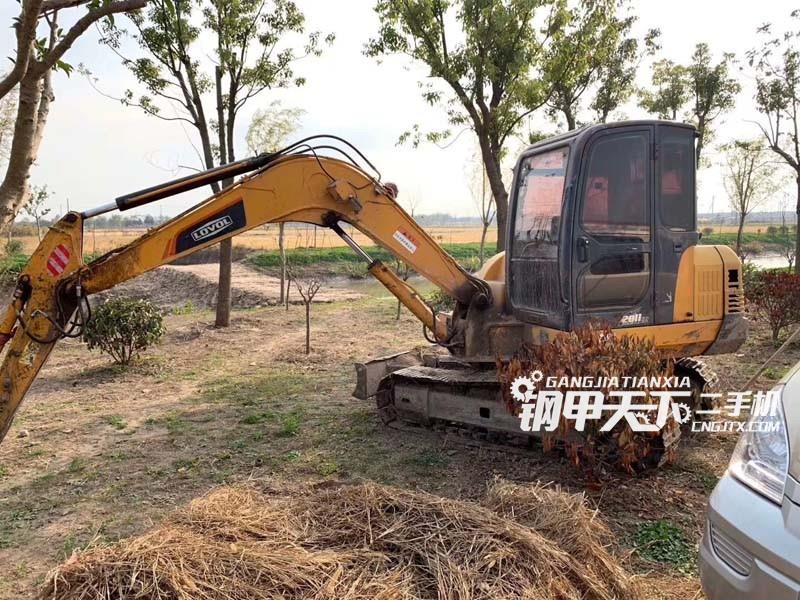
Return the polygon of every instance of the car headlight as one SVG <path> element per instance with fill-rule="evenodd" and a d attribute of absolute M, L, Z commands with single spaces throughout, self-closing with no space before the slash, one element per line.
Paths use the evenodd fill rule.
<path fill-rule="evenodd" d="M 785 420 L 781 398 L 782 387 L 776 390 L 776 401 L 766 415 L 752 413 L 736 446 L 729 467 L 731 474 L 744 484 L 776 503 L 781 504 L 787 477 L 789 461 L 789 451 Z"/>

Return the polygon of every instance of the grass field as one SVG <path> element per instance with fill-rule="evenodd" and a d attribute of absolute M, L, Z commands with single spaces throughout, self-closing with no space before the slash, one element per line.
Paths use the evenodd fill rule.
<path fill-rule="evenodd" d="M 599 516 L 613 528 L 626 567 L 641 577 L 649 600 L 700 598 L 695 546 L 702 531 L 705 504 L 733 449 L 735 435 L 686 436 L 676 464 L 648 476 L 633 479 L 617 473 L 601 483 L 586 480 L 564 456 L 535 448 L 522 452 L 471 443 L 469 439 L 430 430 L 401 431 L 381 425 L 372 404 L 351 398 L 354 362 L 407 349 L 421 342 L 419 323 L 405 311 L 397 321 L 393 299 L 368 298 L 313 307 L 312 355 L 303 355 L 304 321 L 302 306 L 236 311 L 230 329 L 214 329 L 211 311 L 185 311 L 167 316 L 167 338 L 130 368 L 119 368 L 73 339 L 61 343 L 33 386 L 0 452 L 0 598 L 32 597 L 47 570 L 88 544 L 112 542 L 122 537 L 139 534 L 182 504 L 218 485 L 257 479 L 271 482 L 374 481 L 466 500 L 478 498 L 497 475 L 514 482 L 557 481 L 569 491 L 585 491 Z M 708 358 L 721 377 L 720 389 L 738 389 L 772 346 L 765 328 L 757 323 L 741 355 Z M 792 348 L 767 376 L 777 379 L 800 351 Z M 759 383 L 759 389 L 773 384 L 772 379 Z"/>

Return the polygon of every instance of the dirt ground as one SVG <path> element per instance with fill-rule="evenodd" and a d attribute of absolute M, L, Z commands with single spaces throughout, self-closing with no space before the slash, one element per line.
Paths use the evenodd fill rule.
<path fill-rule="evenodd" d="M 422 342 L 419 323 L 406 313 L 397 322 L 393 300 L 362 298 L 313 306 L 312 355 L 303 355 L 304 325 L 302 306 L 265 307 L 236 311 L 230 329 L 215 330 L 211 311 L 182 309 L 166 318 L 167 336 L 135 365 L 126 369 L 111 366 L 109 359 L 71 340 L 61 342 L 24 403 L 0 453 L 0 598 L 30 597 L 45 573 L 78 547 L 140 533 L 182 504 L 220 484 L 255 478 L 279 480 L 366 479 L 467 499 L 479 497 L 496 475 L 515 481 L 559 482 L 570 490 L 584 490 L 616 533 L 627 567 L 640 575 L 651 599 L 701 599 L 695 560 L 707 496 L 724 470 L 736 439 L 730 433 L 685 437 L 677 464 L 636 480 L 621 476 L 591 485 L 559 455 L 483 446 L 428 430 L 400 431 L 380 425 L 371 405 L 352 398 L 354 362 L 407 349 Z M 688 560 L 679 566 L 647 560 L 637 539 L 644 525 L 664 522 L 688 540 Z M 757 327 L 744 349 L 735 356 L 710 359 L 728 390 L 742 384 L 772 348 L 763 329 Z M 767 377 L 775 378 L 800 355 L 795 348 Z"/>
<path fill-rule="evenodd" d="M 179 311 L 216 307 L 217 285 L 219 268 L 218 264 L 194 264 L 190 265 L 166 265 L 114 288 L 105 295 L 145 298 L 164 308 Z M 280 279 L 237 262 L 232 265 L 231 284 L 232 306 L 236 308 L 250 308 L 277 305 L 280 295 Z M 361 298 L 365 295 L 352 289 L 323 285 L 312 301 L 318 303 L 353 300 Z M 290 303 L 301 304 L 302 300 L 293 284 L 290 289 L 289 298 Z M 303 286 L 308 282 L 300 280 Z M 179 294 L 174 290 L 183 290 Z"/>

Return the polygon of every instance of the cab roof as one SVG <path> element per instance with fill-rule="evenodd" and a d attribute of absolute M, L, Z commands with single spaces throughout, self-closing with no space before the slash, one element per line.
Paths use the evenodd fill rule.
<path fill-rule="evenodd" d="M 527 147 L 522 154 L 528 154 L 551 146 L 568 144 L 581 143 L 597 132 L 621 127 L 638 126 L 664 125 L 672 127 L 682 128 L 696 133 L 696 127 L 691 124 L 665 120 L 651 119 L 649 120 L 632 120 L 589 125 L 551 137 L 541 140 Z"/>

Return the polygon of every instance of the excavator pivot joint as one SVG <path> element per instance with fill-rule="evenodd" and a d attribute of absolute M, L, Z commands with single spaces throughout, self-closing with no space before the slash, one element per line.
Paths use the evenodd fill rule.
<path fill-rule="evenodd" d="M 357 195 L 349 182 L 342 180 L 335 180 L 328 186 L 328 190 L 332 197 L 339 202 L 348 203 L 352 206 L 354 212 L 359 213 L 363 207 Z"/>

